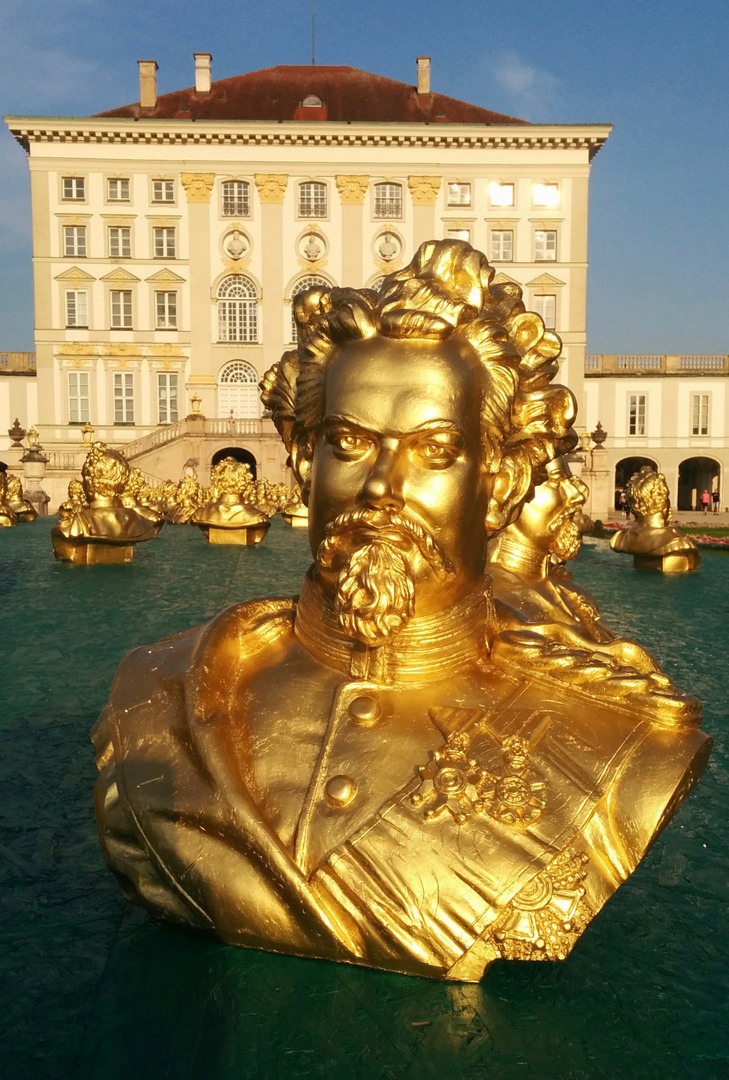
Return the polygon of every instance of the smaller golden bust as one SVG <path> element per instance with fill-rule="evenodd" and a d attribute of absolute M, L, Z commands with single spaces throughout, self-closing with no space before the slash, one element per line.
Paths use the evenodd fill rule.
<path fill-rule="evenodd" d="M 589 492 L 582 478 L 572 475 L 565 457 L 546 464 L 547 479 L 535 488 L 533 497 L 525 503 L 518 518 L 489 545 L 488 561 L 498 628 L 503 631 L 530 629 L 566 646 L 591 649 L 595 655 L 604 654 L 607 660 L 650 677 L 657 689 L 669 688 L 670 683 L 651 654 L 637 643 L 617 637 L 601 617 L 597 604 L 588 592 L 574 582 L 564 564 L 579 555 L 584 531 L 584 505 Z"/>
<path fill-rule="evenodd" d="M 93 444 L 82 468 L 82 481 L 72 480 L 69 484 L 69 499 L 59 507 L 58 525 L 52 529 L 51 535 L 55 557 L 64 561 L 89 564 L 131 562 L 133 558 L 133 545 L 153 538 L 161 526 L 161 520 L 152 518 L 149 508 L 142 509 L 137 505 L 125 505 L 124 499 L 130 499 L 127 487 L 131 469 L 121 452 L 99 442 Z"/>
<path fill-rule="evenodd" d="M 700 564 L 700 553 L 694 540 L 670 524 L 670 503 L 668 487 L 664 475 L 656 472 L 648 466 L 643 466 L 639 472 L 633 475 L 628 483 L 626 491 L 628 502 L 636 517 L 636 523 L 614 534 L 610 542 L 612 550 L 633 555 L 635 568 L 672 572 L 685 572 L 697 569 Z"/>
<path fill-rule="evenodd" d="M 133 467 L 129 469 L 129 473 L 121 499 L 123 505 L 128 508 L 132 508 L 151 521 L 158 531 L 164 522 L 164 514 L 159 511 L 155 504 L 156 500 L 155 489 L 145 480 L 144 475 L 138 468 Z"/>
<path fill-rule="evenodd" d="M 261 543 L 270 525 L 269 517 L 254 502 L 256 492 L 249 466 L 229 457 L 217 463 L 211 471 L 211 486 L 208 493 L 209 499 L 196 509 L 190 520 L 201 528 L 210 543 L 216 545 L 226 544 L 247 545 Z"/>
<path fill-rule="evenodd" d="M 27 521 L 34 521 L 38 515 L 31 503 L 24 498 L 22 484 L 19 477 L 11 475 L 7 475 L 7 492 L 6 501 L 17 518 L 18 522 Z"/>
<path fill-rule="evenodd" d="M 287 525 L 299 528 L 308 528 L 308 510 L 302 501 L 300 488 L 296 487 L 289 493 L 281 512 L 284 521 Z"/>
<path fill-rule="evenodd" d="M 5 472 L 0 472 L 0 527 L 11 527 L 17 524 L 18 518 L 9 501 L 9 487 L 8 482 L 9 478 Z"/>
<path fill-rule="evenodd" d="M 181 479 L 174 488 L 167 514 L 168 521 L 173 524 L 186 524 L 190 522 L 197 509 L 201 506 L 204 500 L 203 490 L 195 476 L 189 475 Z"/>

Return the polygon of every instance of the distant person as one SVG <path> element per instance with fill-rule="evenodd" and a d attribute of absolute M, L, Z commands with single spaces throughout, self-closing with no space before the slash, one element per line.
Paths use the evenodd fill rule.
<path fill-rule="evenodd" d="M 620 510 L 624 512 L 626 519 L 629 515 L 629 511 L 626 494 L 624 489 L 621 489 L 618 496 L 618 506 Z"/>
<path fill-rule="evenodd" d="M 700 499 L 702 508 L 704 514 L 707 514 L 710 501 L 711 501 L 711 496 L 707 488 L 702 493 Z"/>
<path fill-rule="evenodd" d="M 720 494 L 718 489 L 714 489 L 712 493 L 713 511 L 714 514 L 718 514 L 719 510 Z"/>

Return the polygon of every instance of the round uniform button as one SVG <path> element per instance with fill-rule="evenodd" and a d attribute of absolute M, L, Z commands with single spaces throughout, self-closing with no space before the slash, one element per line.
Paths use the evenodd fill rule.
<path fill-rule="evenodd" d="M 325 793 L 326 798 L 330 805 L 334 807 L 341 808 L 347 806 L 355 797 L 357 790 L 357 785 L 353 779 L 345 775 L 338 775 L 331 778 L 326 784 Z"/>
<path fill-rule="evenodd" d="M 351 701 L 348 708 L 349 714 L 352 720 L 360 726 L 368 727 L 376 724 L 381 714 L 381 708 L 376 700 L 368 696 L 359 696 Z"/>

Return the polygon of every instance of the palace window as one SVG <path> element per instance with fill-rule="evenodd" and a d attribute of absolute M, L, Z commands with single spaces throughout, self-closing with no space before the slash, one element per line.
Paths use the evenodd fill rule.
<path fill-rule="evenodd" d="M 298 192 L 298 211 L 299 217 L 314 218 L 325 218 L 327 214 L 327 189 L 325 184 L 320 182 L 304 182 L 299 185 Z"/>
<path fill-rule="evenodd" d="M 555 329 L 556 321 L 556 294 L 547 294 L 545 295 L 535 295 L 532 299 L 532 310 L 540 315 L 547 329 Z"/>
<path fill-rule="evenodd" d="M 65 294 L 66 326 L 71 327 L 88 328 L 88 315 L 87 292 L 84 290 L 67 290 Z"/>
<path fill-rule="evenodd" d="M 109 248 L 109 257 L 114 258 L 131 258 L 131 227 L 112 227 L 108 228 Z"/>
<path fill-rule="evenodd" d="M 174 259 L 176 256 L 176 231 L 174 227 L 156 227 L 154 230 L 154 258 Z"/>
<path fill-rule="evenodd" d="M 132 294 L 131 290 L 111 290 L 110 295 L 110 302 L 111 328 L 128 329 L 132 328 Z"/>
<path fill-rule="evenodd" d="M 709 434 L 709 394 L 694 394 L 692 397 L 692 435 L 700 436 Z"/>
<path fill-rule="evenodd" d="M 152 185 L 152 201 L 156 203 L 163 202 L 174 202 L 174 181 L 170 180 L 153 180 Z"/>
<path fill-rule="evenodd" d="M 313 275 L 308 275 L 297 282 L 292 289 L 291 298 L 291 320 L 290 341 L 295 344 L 298 339 L 296 321 L 294 315 L 294 299 L 301 293 L 310 288 L 316 287 L 331 288 L 331 284 L 323 278 Z"/>
<path fill-rule="evenodd" d="M 255 368 L 248 362 L 241 360 L 234 360 L 226 365 L 220 373 L 218 396 L 218 413 L 220 417 L 239 419 L 257 419 L 259 415 L 259 394 L 258 390 L 259 376 Z"/>
<path fill-rule="evenodd" d="M 560 202 L 560 195 L 558 183 L 535 183 L 533 186 L 533 203 L 535 207 L 555 208 L 559 206 Z"/>
<path fill-rule="evenodd" d="M 87 250 L 86 245 L 86 226 L 63 226 L 64 256 L 79 257 L 86 257 Z"/>
<path fill-rule="evenodd" d="M 179 417 L 178 404 L 178 375 L 174 373 L 158 373 L 157 382 L 158 424 L 176 423 Z"/>
<path fill-rule="evenodd" d="M 129 201 L 130 197 L 130 182 L 128 178 L 109 178 L 107 182 L 107 195 L 108 201 Z"/>
<path fill-rule="evenodd" d="M 491 230 L 491 261 L 513 261 L 513 246 L 514 234 L 513 230 Z"/>
<path fill-rule="evenodd" d="M 461 228 L 446 229 L 446 239 L 459 240 L 470 242 L 470 230 Z"/>
<path fill-rule="evenodd" d="M 471 206 L 471 183 L 453 182 L 447 185 L 447 202 L 449 206 Z"/>
<path fill-rule="evenodd" d="M 509 183 L 491 182 L 489 185 L 489 198 L 492 207 L 512 207 L 514 204 L 514 183 Z"/>
<path fill-rule="evenodd" d="M 557 256 L 557 234 L 556 230 L 535 230 L 534 257 L 535 261 L 555 261 Z"/>
<path fill-rule="evenodd" d="M 85 372 L 68 372 L 68 401 L 69 423 L 88 423 L 90 414 L 89 403 L 89 374 Z"/>
<path fill-rule="evenodd" d="M 177 329 L 177 293 L 174 291 L 157 291 L 155 294 L 155 325 L 156 329 Z"/>
<path fill-rule="evenodd" d="M 134 423 L 134 375 L 130 372 L 114 372 L 113 381 L 114 411 L 114 424 L 121 424 Z"/>
<path fill-rule="evenodd" d="M 248 217 L 250 213 L 250 190 L 248 182 L 237 180 L 227 181 L 222 184 L 222 215 L 228 217 Z"/>
<path fill-rule="evenodd" d="M 224 278 L 219 287 L 217 304 L 218 314 L 218 341 L 254 343 L 258 341 L 258 306 L 256 288 L 251 280 L 241 274 Z"/>
<path fill-rule="evenodd" d="M 374 216 L 378 219 L 400 219 L 402 215 L 403 204 L 402 185 L 395 183 L 379 183 L 374 186 Z"/>
<path fill-rule="evenodd" d="M 646 434 L 646 394 L 630 394 L 628 397 L 629 413 L 628 424 L 628 431 L 629 435 L 643 436 Z"/>
<path fill-rule="evenodd" d="M 65 200 L 83 201 L 85 198 L 85 179 L 80 177 L 64 177 L 62 182 L 63 198 Z"/>

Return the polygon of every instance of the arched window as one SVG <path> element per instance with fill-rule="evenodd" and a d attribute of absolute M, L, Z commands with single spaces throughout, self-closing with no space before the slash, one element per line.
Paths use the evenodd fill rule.
<path fill-rule="evenodd" d="M 378 219 L 400 219 L 402 215 L 402 188 L 400 184 L 384 182 L 374 185 L 374 217 Z"/>
<path fill-rule="evenodd" d="M 222 369 L 219 378 L 218 401 L 218 413 L 221 418 L 248 419 L 256 419 L 259 415 L 259 406 L 258 387 L 259 377 L 255 368 L 248 362 L 241 360 L 233 360 Z"/>
<path fill-rule="evenodd" d="M 297 327 L 294 315 L 294 300 L 297 295 L 310 288 L 318 286 L 326 288 L 331 288 L 331 284 L 323 278 L 315 275 L 308 275 L 299 280 L 292 288 L 291 297 L 291 320 L 290 341 L 295 344 L 298 340 L 297 331 Z"/>
<path fill-rule="evenodd" d="M 385 279 L 385 276 L 379 276 L 366 287 L 375 291 L 379 291 Z"/>
<path fill-rule="evenodd" d="M 222 215 L 228 217 L 248 217 L 250 213 L 250 195 L 248 182 L 239 180 L 222 182 Z"/>
<path fill-rule="evenodd" d="M 227 341 L 253 343 L 258 341 L 258 306 L 256 296 L 256 288 L 251 280 L 241 275 L 225 277 L 218 288 L 218 340 L 222 342 Z"/>
<path fill-rule="evenodd" d="M 298 213 L 300 217 L 313 218 L 325 218 L 327 214 L 327 189 L 325 184 L 321 182 L 304 182 L 299 185 L 298 192 Z"/>

